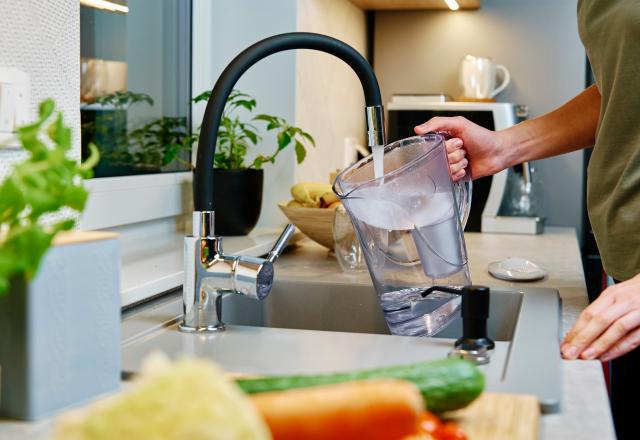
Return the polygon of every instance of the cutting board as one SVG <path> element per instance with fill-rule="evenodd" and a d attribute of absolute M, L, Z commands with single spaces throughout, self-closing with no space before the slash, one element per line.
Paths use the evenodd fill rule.
<path fill-rule="evenodd" d="M 540 412 L 538 400 L 535 396 L 512 394 L 505 394 L 485 392 L 467 408 L 447 413 L 444 418 L 457 422 L 467 435 L 468 440 L 539 440 L 539 428 Z"/>

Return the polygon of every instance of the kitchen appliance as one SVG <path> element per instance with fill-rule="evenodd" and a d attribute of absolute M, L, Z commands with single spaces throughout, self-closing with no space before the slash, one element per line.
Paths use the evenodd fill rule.
<path fill-rule="evenodd" d="M 391 142 L 414 134 L 414 127 L 436 116 L 462 116 L 473 122 L 490 130 L 501 130 L 514 125 L 527 118 L 527 107 L 510 103 L 470 102 L 431 102 L 414 99 L 406 99 L 401 95 L 394 95 L 388 106 L 388 137 Z M 509 202 L 510 191 L 507 184 L 509 173 L 520 173 L 520 166 L 510 170 L 505 170 L 493 176 L 489 176 L 474 180 L 473 197 L 465 230 L 474 232 L 537 234 L 544 231 L 544 219 L 538 216 L 532 217 L 503 215 L 503 205 Z"/>
<path fill-rule="evenodd" d="M 442 93 L 424 93 L 422 94 L 399 94 L 393 95 L 400 97 L 403 101 L 428 102 L 446 102 L 453 101 L 453 99 L 450 95 Z"/>
<path fill-rule="evenodd" d="M 505 66 L 498 64 L 490 58 L 467 55 L 460 61 L 459 82 L 464 97 L 474 99 L 488 99 L 493 98 L 505 89 L 508 85 L 510 81 L 510 74 L 508 70 Z M 500 71 L 502 75 L 502 81 L 496 87 L 497 74 Z"/>
<path fill-rule="evenodd" d="M 443 136 L 439 134 L 426 134 L 397 141 L 386 146 L 382 157 L 384 173 L 377 178 L 373 156 L 367 157 L 343 171 L 336 179 L 334 189 L 349 214 L 364 253 L 365 259 L 391 333 L 399 335 L 430 336 L 438 332 L 456 317 L 461 296 L 448 290 L 439 292 L 434 286 L 452 286 L 460 288 L 471 284 L 463 233 L 463 226 L 467 217 L 471 196 L 471 183 L 469 178 L 455 183 L 451 180 Z"/>

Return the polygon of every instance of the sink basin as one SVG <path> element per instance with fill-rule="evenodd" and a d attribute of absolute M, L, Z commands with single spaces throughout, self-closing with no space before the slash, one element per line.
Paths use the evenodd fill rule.
<path fill-rule="evenodd" d="M 297 329 L 333 331 L 378 334 L 390 334 L 373 287 L 365 285 L 315 283 L 288 281 L 284 280 L 276 283 L 270 295 L 261 303 L 239 295 L 226 296 L 223 300 L 223 312 L 226 323 L 232 324 Z M 522 293 L 515 291 L 501 291 L 494 288 L 491 293 L 490 306 L 490 317 L 487 328 L 489 337 L 496 341 L 511 341 L 522 301 Z M 462 335 L 462 319 L 458 318 L 434 337 L 456 339 Z"/>
<path fill-rule="evenodd" d="M 263 303 L 237 295 L 226 296 L 222 309 L 227 331 L 203 334 L 186 334 L 178 331 L 177 324 L 181 318 L 182 302 L 179 294 L 167 297 L 125 313 L 122 328 L 122 367 L 125 374 L 139 371 L 142 360 L 152 351 L 161 350 L 174 358 L 186 355 L 211 358 L 228 371 L 253 374 L 308 374 L 370 368 L 446 358 L 456 339 L 461 336 L 461 319 L 455 321 L 435 337 L 390 336 L 372 286 L 285 280 L 279 279 L 268 298 Z M 537 395 L 543 413 L 559 411 L 562 392 L 560 346 L 560 300 L 556 290 L 539 288 L 507 289 L 492 288 L 488 334 L 496 343 L 489 364 L 481 366 L 486 378 L 486 389 L 492 391 Z"/>

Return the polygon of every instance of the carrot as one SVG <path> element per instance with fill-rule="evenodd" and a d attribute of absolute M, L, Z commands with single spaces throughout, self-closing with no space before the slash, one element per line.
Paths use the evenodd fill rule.
<path fill-rule="evenodd" d="M 358 381 L 339 384 L 256 394 L 250 397 L 252 402 L 264 418 L 272 433 L 274 440 L 348 440 L 356 439 L 379 440 L 398 440 L 416 431 L 420 415 L 424 410 L 423 398 L 415 385 L 401 380 L 382 379 L 380 380 Z"/>

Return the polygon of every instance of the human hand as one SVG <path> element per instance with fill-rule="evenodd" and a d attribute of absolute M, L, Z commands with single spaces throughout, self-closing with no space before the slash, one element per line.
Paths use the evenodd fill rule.
<path fill-rule="evenodd" d="M 446 141 L 446 145 L 452 178 L 456 181 L 462 179 L 469 171 L 466 165 L 470 165 L 471 177 L 475 179 L 496 173 L 505 168 L 502 143 L 498 133 L 484 128 L 462 117 L 435 117 L 413 129 L 419 135 L 431 132 L 443 132 L 452 137 Z"/>
<path fill-rule="evenodd" d="M 609 287 L 602 292 L 599 297 L 582 312 L 577 322 L 567 334 L 561 347 L 562 356 L 566 359 L 598 359 L 602 361 L 608 361 L 618 357 L 632 350 L 640 345 L 640 274 L 627 281 Z"/>

